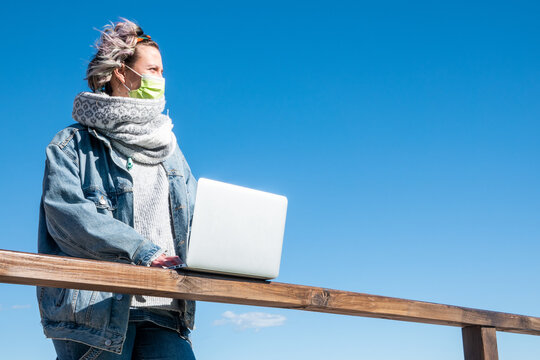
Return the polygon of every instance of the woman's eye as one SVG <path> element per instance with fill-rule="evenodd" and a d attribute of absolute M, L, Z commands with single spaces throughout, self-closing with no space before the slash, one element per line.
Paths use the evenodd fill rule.
<path fill-rule="evenodd" d="M 156 67 L 152 68 L 149 68 L 150 72 L 158 74 L 161 74 L 163 77 L 163 70 L 160 71 L 160 69 Z"/>

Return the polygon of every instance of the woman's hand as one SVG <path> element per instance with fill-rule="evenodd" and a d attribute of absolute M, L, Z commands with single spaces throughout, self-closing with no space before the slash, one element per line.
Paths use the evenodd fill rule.
<path fill-rule="evenodd" d="M 164 253 L 157 258 L 151 264 L 152 267 L 158 267 L 167 268 L 183 264 L 182 260 L 177 256 L 166 256 Z"/>

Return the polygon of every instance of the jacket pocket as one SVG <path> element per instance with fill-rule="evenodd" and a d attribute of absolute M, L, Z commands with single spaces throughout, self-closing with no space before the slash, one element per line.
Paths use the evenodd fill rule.
<path fill-rule="evenodd" d="M 63 288 L 58 296 L 58 297 L 55 304 L 57 306 L 55 307 L 59 307 L 63 304 L 62 303 L 64 300 L 66 292 L 67 289 Z"/>
<path fill-rule="evenodd" d="M 43 320 L 58 322 L 71 322 L 75 320 L 74 305 L 78 296 L 79 290 L 67 289 L 59 288 L 41 287 L 39 297 L 39 307 Z"/>
<path fill-rule="evenodd" d="M 94 291 L 88 290 L 81 290 L 75 306 L 75 319 L 77 323 L 84 324 L 89 327 L 96 328 L 103 328 L 108 326 L 112 312 L 113 294 L 109 292 Z"/>
<path fill-rule="evenodd" d="M 116 208 L 116 195 L 113 193 L 107 193 L 101 188 L 97 186 L 90 186 L 83 189 L 83 191 L 85 198 L 93 202 L 95 205 L 98 212 L 107 215 L 112 215 L 112 213 Z"/>

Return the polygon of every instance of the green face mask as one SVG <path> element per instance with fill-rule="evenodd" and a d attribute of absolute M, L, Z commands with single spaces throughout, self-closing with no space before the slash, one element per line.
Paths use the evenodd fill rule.
<path fill-rule="evenodd" d="M 140 74 L 128 66 L 126 64 L 125 66 L 141 77 L 141 84 L 139 88 L 134 90 L 130 89 L 123 83 L 124 87 L 129 91 L 129 97 L 133 98 L 148 99 L 158 99 L 164 96 L 165 84 L 165 78 L 146 74 Z"/>

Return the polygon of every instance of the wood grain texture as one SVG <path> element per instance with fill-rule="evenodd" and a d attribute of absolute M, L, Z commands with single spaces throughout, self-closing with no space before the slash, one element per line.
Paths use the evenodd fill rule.
<path fill-rule="evenodd" d="M 109 262 L 0 250 L 0 282 L 18 284 L 105 291 L 129 294 L 140 294 L 214 302 L 283 308 L 358 316 L 462 327 L 471 326 L 493 327 L 495 330 L 536 335 L 540 335 L 540 318 L 425 302 L 314 287 L 213 275 L 145 267 Z"/>
<path fill-rule="evenodd" d="M 464 360 L 498 360 L 498 353 L 496 337 L 496 329 L 476 326 L 463 327 L 462 332 L 464 352 Z"/>

